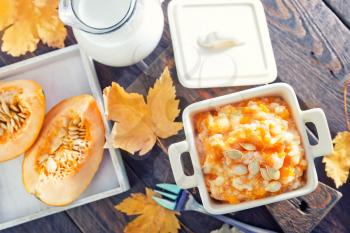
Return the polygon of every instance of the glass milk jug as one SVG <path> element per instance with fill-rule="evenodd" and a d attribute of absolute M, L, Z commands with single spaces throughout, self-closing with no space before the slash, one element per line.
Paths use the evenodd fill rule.
<path fill-rule="evenodd" d="M 162 35 L 164 24 L 164 16 L 161 6 L 162 0 L 61 0 L 59 6 L 59 16 L 62 21 L 73 28 L 73 32 L 81 48 L 91 57 L 95 60 L 101 63 L 112 66 L 126 66 L 134 64 L 142 60 L 150 54 L 156 47 Z"/>

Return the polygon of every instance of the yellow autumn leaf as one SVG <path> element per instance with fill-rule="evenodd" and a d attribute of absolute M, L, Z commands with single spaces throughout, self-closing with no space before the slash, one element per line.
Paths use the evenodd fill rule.
<path fill-rule="evenodd" d="M 17 2 L 13 0 L 1 0 L 0 7 L 0 30 L 2 30 L 13 23 L 15 19 L 17 12 L 16 8 L 16 4 Z"/>
<path fill-rule="evenodd" d="M 1 49 L 14 57 L 18 56 L 23 55 L 27 52 L 32 52 L 36 50 L 39 40 L 34 26 L 31 22 L 22 21 L 18 22 L 6 30 L 2 38 L 3 41 Z M 19 32 L 21 32 L 21 36 L 18 36 Z"/>
<path fill-rule="evenodd" d="M 123 125 L 116 123 L 114 125 L 111 133 L 107 140 L 107 147 L 119 148 L 124 150 L 132 154 L 134 154 L 139 151 L 139 155 L 144 155 L 152 149 L 156 142 L 156 137 L 151 129 L 147 124 L 141 123 L 129 131 L 122 130 Z"/>
<path fill-rule="evenodd" d="M 0 30 L 4 30 L 4 35 L 3 33 L 1 50 L 13 56 L 18 56 L 23 55 L 26 53 L 35 51 L 40 40 L 50 46 L 58 48 L 64 47 L 64 41 L 67 35 L 67 31 L 63 24 L 58 17 L 58 0 L 4 0 L 0 2 L 1 17 L 0 15 Z"/>
<path fill-rule="evenodd" d="M 156 82 L 153 88 L 150 88 L 147 98 L 147 104 L 150 110 L 152 122 L 154 123 L 154 131 L 158 137 L 163 138 L 167 138 L 178 133 L 182 128 L 182 123 L 178 122 L 174 122 L 175 118 L 179 115 L 180 111 L 178 107 L 179 107 L 179 100 L 176 100 L 176 92 L 168 67 L 166 67 L 163 72 L 160 78 Z"/>
<path fill-rule="evenodd" d="M 35 6 L 40 7 L 44 7 L 47 3 L 49 0 L 32 0 Z M 58 4 L 58 1 L 60 0 L 54 0 L 55 2 L 53 3 Z"/>
<path fill-rule="evenodd" d="M 104 89 L 104 101 L 107 118 L 116 122 L 113 127 L 111 134 L 107 140 L 107 146 L 109 147 L 120 148 L 125 150 L 132 154 L 133 154 L 139 150 L 141 155 L 146 153 L 152 149 L 156 141 L 156 138 L 150 125 L 148 108 L 142 95 L 135 93 L 129 94 L 120 86 L 116 83 L 112 83 L 111 86 Z"/>
<path fill-rule="evenodd" d="M 59 48 L 63 48 L 65 39 L 67 34 L 66 29 L 59 19 L 58 16 L 58 11 L 57 7 L 58 3 L 58 0 L 37 0 L 36 6 L 40 9 L 40 16 L 38 17 L 37 28 L 38 35 L 42 42 L 46 44 L 51 47 Z"/>
<path fill-rule="evenodd" d="M 323 163 L 325 163 L 325 169 L 328 177 L 333 179 L 337 188 L 341 186 L 347 181 L 349 173 L 350 165 L 350 132 L 346 131 L 344 132 L 340 132 L 333 141 L 334 145 L 334 149 L 332 154 L 328 155 L 323 158 Z"/>
<path fill-rule="evenodd" d="M 139 123 L 137 122 L 140 121 L 148 114 L 148 108 L 146 104 L 143 96 L 137 93 L 127 93 L 118 83 L 112 82 L 111 86 L 104 89 L 104 99 L 106 115 L 109 120 L 112 120 L 123 124 L 128 122 L 129 123 L 129 127 L 133 128 L 135 126 L 133 125 L 130 126 L 133 122 Z"/>
<path fill-rule="evenodd" d="M 157 194 L 150 189 L 146 188 L 146 195 L 141 193 L 131 194 L 131 197 L 127 198 L 119 204 L 115 206 L 116 209 L 128 215 L 139 215 L 135 219 L 128 223 L 124 231 L 126 233 L 138 233 L 142 232 L 153 233 L 176 233 L 180 228 L 179 222 L 176 216 L 176 212 L 166 209 L 158 205 L 151 197 Z"/>
<path fill-rule="evenodd" d="M 18 56 L 22 55 L 26 52 L 33 52 L 37 48 L 37 44 L 39 40 L 35 26 L 36 22 L 36 15 L 35 8 L 31 0 L 14 0 L 17 4 L 17 15 L 15 20 L 11 26 L 6 29 L 2 38 L 2 51 L 7 52 L 13 56 Z"/>
<path fill-rule="evenodd" d="M 112 85 L 104 89 L 104 101 L 107 118 L 115 122 L 114 126 L 110 135 L 107 140 L 107 147 L 119 148 L 127 151 L 132 154 L 139 151 L 139 155 L 144 155 L 152 149 L 156 142 L 157 137 L 166 138 L 176 134 L 183 128 L 182 123 L 174 121 L 180 112 L 179 108 L 179 102 L 176 98 L 176 92 L 168 68 L 165 68 L 164 72 L 156 82 L 153 88 L 150 88 L 147 99 L 147 105 L 143 96 L 137 93 L 128 93 L 120 86 L 116 83 L 112 83 Z"/>

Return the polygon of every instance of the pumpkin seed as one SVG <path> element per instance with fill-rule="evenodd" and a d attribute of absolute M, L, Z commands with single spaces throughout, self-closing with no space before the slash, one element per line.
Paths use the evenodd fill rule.
<path fill-rule="evenodd" d="M 80 129 L 79 128 L 74 126 L 72 126 L 68 127 L 69 131 L 72 132 L 76 132 Z"/>
<path fill-rule="evenodd" d="M 3 123 L 0 123 L 1 128 L 7 130 L 7 124 Z"/>
<path fill-rule="evenodd" d="M 258 161 L 254 159 L 253 161 L 248 164 L 248 167 L 249 173 L 251 176 L 255 176 L 259 171 L 260 170 L 260 166 Z"/>
<path fill-rule="evenodd" d="M 18 104 L 18 106 L 20 110 L 20 112 L 25 113 L 26 111 L 25 107 L 20 104 Z"/>
<path fill-rule="evenodd" d="M 80 119 L 81 118 L 75 118 L 72 122 L 73 125 L 77 125 L 81 122 Z"/>
<path fill-rule="evenodd" d="M 213 184 L 217 186 L 220 186 L 224 184 L 225 180 L 222 176 L 218 176 L 215 180 L 212 181 Z"/>
<path fill-rule="evenodd" d="M 14 93 L 0 93 L 0 126 L 3 130 L 2 134 L 7 133 L 11 134 L 19 130 L 23 124 L 26 118 L 27 118 L 25 112 L 24 114 L 24 109 L 17 101 L 14 97 Z"/>
<path fill-rule="evenodd" d="M 16 127 L 16 123 L 14 119 L 12 118 L 11 117 L 10 124 L 12 128 L 15 128 Z"/>
<path fill-rule="evenodd" d="M 25 119 L 27 118 L 26 114 L 25 114 L 22 112 L 17 114 L 20 118 Z"/>
<path fill-rule="evenodd" d="M 247 165 L 254 159 L 254 156 L 256 152 L 248 152 L 243 154 L 245 155 L 242 157 L 242 159 L 243 163 Z"/>
<path fill-rule="evenodd" d="M 8 118 L 8 116 L 1 113 L 0 114 L 0 121 L 5 122 L 7 122 Z"/>
<path fill-rule="evenodd" d="M 234 180 L 233 178 L 232 185 L 233 187 L 241 191 L 245 189 L 249 191 L 251 191 L 253 187 L 252 186 L 251 184 L 244 184 L 241 179 L 237 178 L 235 178 Z"/>
<path fill-rule="evenodd" d="M 10 104 L 9 106 L 11 110 L 17 113 L 20 112 L 20 109 L 16 106 L 14 104 Z"/>
<path fill-rule="evenodd" d="M 280 177 L 280 171 L 274 168 L 270 167 L 269 167 L 266 169 L 268 174 L 270 178 L 274 180 L 278 180 Z"/>
<path fill-rule="evenodd" d="M 232 172 L 236 175 L 244 175 L 248 173 L 248 170 L 246 166 L 241 164 L 237 164 L 239 165 L 235 165 L 233 166 L 233 170 Z"/>
<path fill-rule="evenodd" d="M 79 132 L 75 131 L 70 131 L 72 130 L 68 131 L 68 133 L 70 136 L 74 136 L 79 134 Z"/>
<path fill-rule="evenodd" d="M 256 149 L 255 145 L 248 143 L 240 143 L 239 145 L 243 148 L 248 151 L 255 151 Z"/>
<path fill-rule="evenodd" d="M 69 135 L 69 137 L 72 141 L 73 140 L 79 139 L 79 135 L 75 134 L 76 135 Z"/>
<path fill-rule="evenodd" d="M 85 133 L 86 131 L 86 129 L 84 128 L 79 128 L 78 131 L 82 133 Z"/>
<path fill-rule="evenodd" d="M 267 181 L 270 181 L 271 179 L 268 174 L 266 169 L 265 168 L 261 168 L 260 171 L 262 178 Z"/>
<path fill-rule="evenodd" d="M 226 151 L 225 150 L 224 155 L 231 159 L 236 160 L 240 160 L 244 154 L 241 151 L 233 149 L 231 150 Z"/>
<path fill-rule="evenodd" d="M 15 121 L 15 122 L 19 122 L 20 119 L 18 115 L 14 115 L 13 118 Z"/>
<path fill-rule="evenodd" d="M 281 183 L 277 181 L 271 181 L 265 188 L 266 191 L 272 192 L 276 192 L 280 190 L 281 188 Z"/>
<path fill-rule="evenodd" d="M 11 116 L 9 108 L 5 102 L 6 101 L 1 101 L 1 105 L 3 112 L 7 115 L 11 117 Z"/>

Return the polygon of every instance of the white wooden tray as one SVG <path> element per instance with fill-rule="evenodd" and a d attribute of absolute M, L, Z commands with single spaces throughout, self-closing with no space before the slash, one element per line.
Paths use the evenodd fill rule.
<path fill-rule="evenodd" d="M 78 200 L 69 206 L 61 207 L 50 207 L 44 204 L 31 195 L 26 192 L 22 183 L 22 156 L 14 160 L 0 164 L 0 230 L 42 217 L 111 196 L 121 193 L 129 189 L 129 184 L 120 153 L 115 149 L 105 150 L 104 158 L 97 173 L 89 187 Z M 0 68 L 0 80 L 30 79 L 36 81 L 42 85 L 46 97 L 47 109 L 48 110 L 59 101 L 68 97 L 83 94 L 92 94 L 97 100 L 101 110 L 103 109 L 102 94 L 92 61 L 84 54 L 80 52 L 78 46 L 71 46 L 66 48 L 49 53 L 14 64 Z M 110 128 L 105 119 L 108 133 Z"/>

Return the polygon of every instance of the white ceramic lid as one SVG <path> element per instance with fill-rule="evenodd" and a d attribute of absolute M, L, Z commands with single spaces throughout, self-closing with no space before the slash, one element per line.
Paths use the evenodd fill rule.
<path fill-rule="evenodd" d="M 263 7 L 259 0 L 172 0 L 168 7 L 168 12 L 170 28 L 178 77 L 182 85 L 189 88 L 199 88 L 266 84 L 274 81 L 277 77 L 277 70 L 270 39 L 265 15 Z"/>

